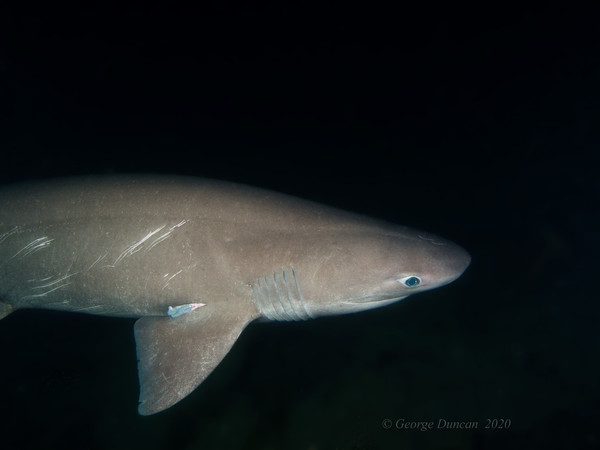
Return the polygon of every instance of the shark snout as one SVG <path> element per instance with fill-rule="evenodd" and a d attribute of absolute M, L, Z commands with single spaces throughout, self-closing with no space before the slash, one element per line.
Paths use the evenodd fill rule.
<path fill-rule="evenodd" d="M 452 282 L 461 276 L 471 263 L 471 255 L 461 247 L 455 244 L 450 244 L 445 246 L 440 259 L 442 261 L 441 266 L 440 281 L 445 284 Z"/>

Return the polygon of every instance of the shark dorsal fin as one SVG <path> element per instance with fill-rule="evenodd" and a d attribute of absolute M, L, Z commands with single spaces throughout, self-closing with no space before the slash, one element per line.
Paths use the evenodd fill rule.
<path fill-rule="evenodd" d="M 247 319 L 235 316 L 211 314 L 210 307 L 203 307 L 178 317 L 147 317 L 137 320 L 134 327 L 138 361 L 138 370 L 140 385 L 140 402 L 138 410 L 141 415 L 150 415 L 170 407 L 188 395 L 204 380 L 227 354 L 251 318 Z"/>

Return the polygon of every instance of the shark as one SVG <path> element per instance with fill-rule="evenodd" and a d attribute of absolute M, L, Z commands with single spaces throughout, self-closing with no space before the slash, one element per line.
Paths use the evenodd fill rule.
<path fill-rule="evenodd" d="M 138 413 L 146 416 L 165 410 L 189 395 L 225 357 L 247 325 L 256 320 L 297 321 L 368 310 L 394 303 L 411 295 L 443 286 L 459 278 L 469 265 L 472 257 L 461 247 L 436 235 L 279 193 L 235 183 L 193 177 L 157 175 L 121 175 L 66 178 L 8 185 L 0 189 L 0 319 L 19 309 L 38 308 L 136 319 L 134 326 L 140 388 Z"/>

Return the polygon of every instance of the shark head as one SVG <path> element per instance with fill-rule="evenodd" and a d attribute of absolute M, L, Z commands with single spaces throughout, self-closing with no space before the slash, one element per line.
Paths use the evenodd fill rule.
<path fill-rule="evenodd" d="M 471 258 L 467 252 L 459 246 L 436 236 L 407 228 L 400 228 L 395 232 L 366 231 L 356 232 L 338 232 L 326 238 L 321 237 L 311 248 L 305 248 L 305 255 L 293 268 L 293 274 L 302 305 L 309 317 L 315 317 L 357 312 L 387 305 L 417 293 L 426 291 L 446 285 L 460 277 L 470 263 Z"/>

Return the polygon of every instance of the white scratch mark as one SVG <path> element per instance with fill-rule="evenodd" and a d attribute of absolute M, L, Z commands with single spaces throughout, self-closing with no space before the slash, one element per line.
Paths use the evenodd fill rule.
<path fill-rule="evenodd" d="M 189 221 L 185 219 L 184 219 L 177 224 L 172 227 L 171 228 L 172 231 L 174 229 L 180 227 Z"/>
<path fill-rule="evenodd" d="M 24 298 L 28 299 L 44 297 L 53 292 L 59 289 L 63 288 L 67 286 L 72 283 L 66 283 L 55 287 L 54 288 L 42 293 L 29 295 L 24 296 Z M 64 301 L 59 303 L 65 304 L 69 302 L 67 301 Z"/>
<path fill-rule="evenodd" d="M 154 235 L 161 231 L 166 225 L 162 225 L 162 226 L 153 231 L 149 233 L 140 240 L 131 245 L 124 250 L 115 261 L 113 264 L 113 266 L 126 257 L 132 255 L 142 249 L 143 244 Z"/>
<path fill-rule="evenodd" d="M 88 267 L 87 271 L 90 271 L 94 266 L 95 265 L 107 256 L 108 252 L 107 252 L 103 255 L 102 255 L 95 260 L 97 261 L 95 261 Z"/>
<path fill-rule="evenodd" d="M 25 257 L 50 245 L 50 243 L 55 239 L 50 239 L 46 236 L 36 239 L 28 244 L 12 256 L 11 259 L 16 257 L 20 255 L 21 258 L 25 258 Z"/>
<path fill-rule="evenodd" d="M 157 245 L 170 237 L 173 230 L 180 227 L 186 223 L 188 222 L 185 219 L 180 222 L 174 226 L 170 227 L 168 231 L 155 239 L 146 250 L 146 251 L 150 251 L 151 249 Z"/>
<path fill-rule="evenodd" d="M 169 284 L 170 281 L 178 275 L 183 272 L 183 269 L 180 269 L 172 275 L 168 273 L 165 273 L 163 276 L 163 281 L 166 277 L 166 279 L 161 290 L 161 291 L 166 288 Z"/>
<path fill-rule="evenodd" d="M 4 242 L 7 238 L 18 232 L 18 228 L 16 225 L 15 227 L 7 232 L 0 234 L 0 244 Z"/>
<path fill-rule="evenodd" d="M 32 289 L 41 289 L 53 286 L 77 274 L 78 273 L 71 273 L 73 274 L 68 274 L 48 283 L 41 285 L 32 287 Z M 38 280 L 41 281 L 46 281 L 44 280 Z"/>
<path fill-rule="evenodd" d="M 157 245 L 161 242 L 165 240 L 170 237 L 170 231 L 164 234 L 159 237 L 153 242 L 151 244 L 147 249 L 146 251 L 150 251 L 153 247 Z"/>
<path fill-rule="evenodd" d="M 41 282 L 49 280 L 53 278 L 53 276 L 49 276 L 41 279 L 30 279 L 26 281 L 32 283 L 35 282 Z"/>
<path fill-rule="evenodd" d="M 167 283 L 173 279 L 173 278 L 183 272 L 183 269 L 180 270 L 171 276 L 167 279 Z"/>
<path fill-rule="evenodd" d="M 66 275 L 67 274 L 71 271 L 72 267 L 75 262 L 77 258 L 77 255 L 74 251 L 73 256 L 73 257 L 69 266 L 66 271 Z"/>

